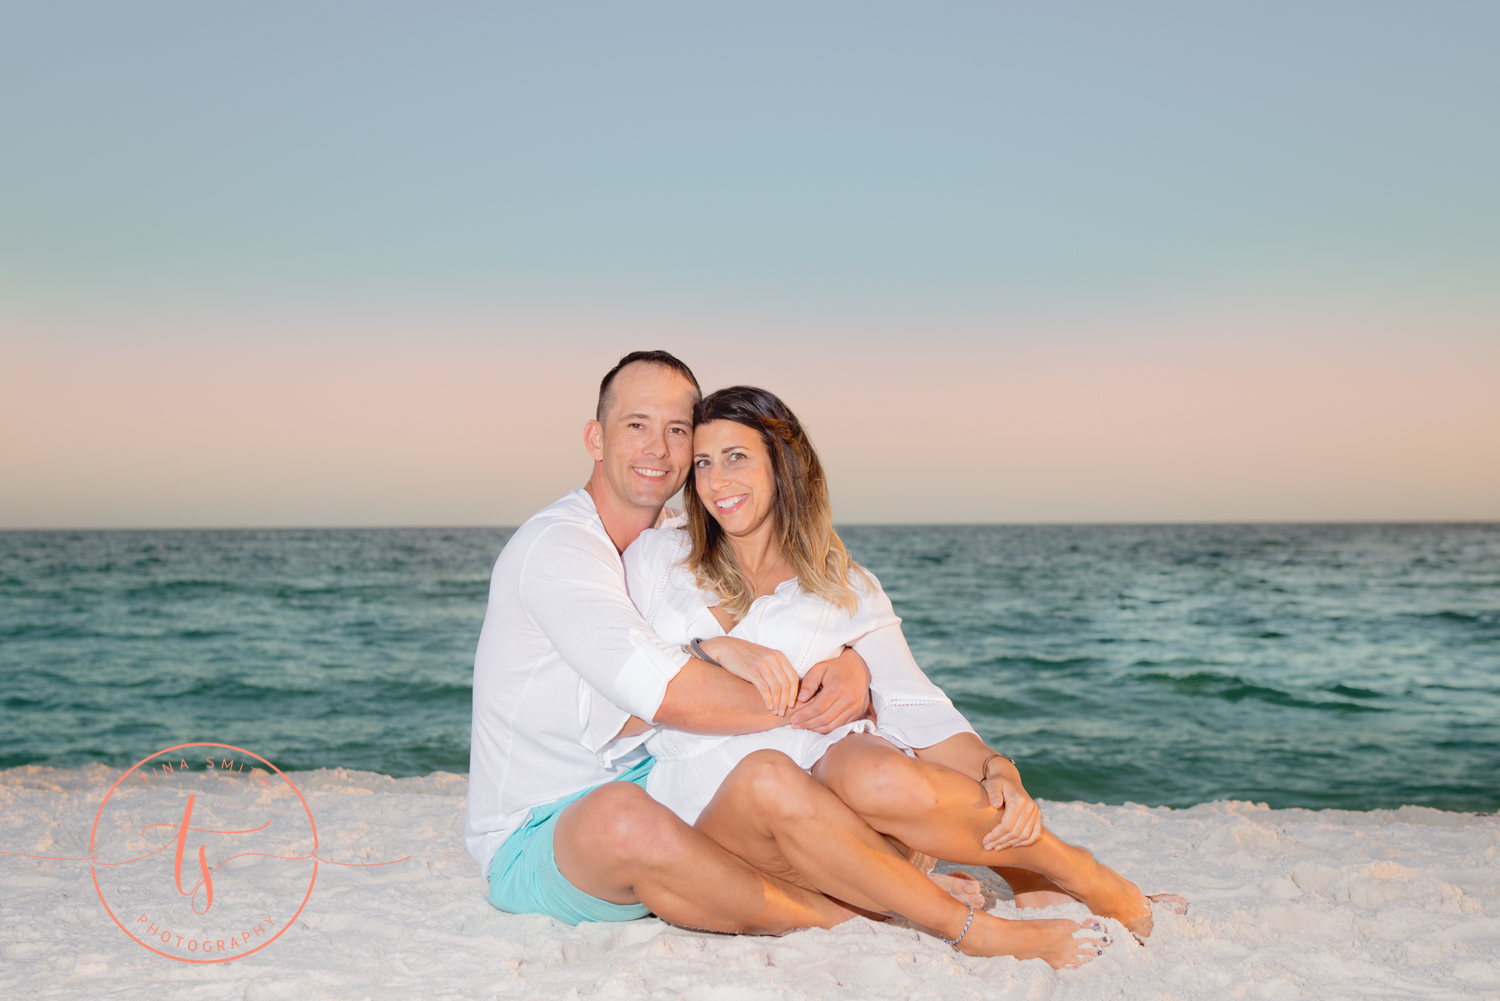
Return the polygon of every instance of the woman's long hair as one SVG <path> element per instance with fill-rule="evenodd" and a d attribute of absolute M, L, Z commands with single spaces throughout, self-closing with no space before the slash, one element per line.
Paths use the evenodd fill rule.
<path fill-rule="evenodd" d="M 869 585 L 868 575 L 851 557 L 834 529 L 824 472 L 813 445 L 799 420 L 777 396 L 762 389 L 736 385 L 710 394 L 697 406 L 695 425 L 724 419 L 756 430 L 770 455 L 776 493 L 773 509 L 782 554 L 795 572 L 802 589 L 852 614 L 859 602 L 850 580 L 852 576 Z M 747 578 L 718 521 L 705 508 L 696 490 L 696 464 L 693 480 L 683 494 L 692 549 L 684 564 L 693 571 L 701 588 L 717 592 L 726 610 L 740 619 L 752 603 L 754 584 Z"/>

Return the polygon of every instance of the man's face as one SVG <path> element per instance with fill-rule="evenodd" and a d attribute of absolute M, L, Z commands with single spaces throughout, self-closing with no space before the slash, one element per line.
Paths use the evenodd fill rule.
<path fill-rule="evenodd" d="M 692 419 L 697 393 L 692 383 L 672 369 L 647 362 L 635 362 L 620 370 L 612 382 L 608 409 L 602 422 L 590 420 L 586 439 L 591 456 L 602 464 L 604 480 L 616 501 L 630 506 L 659 508 L 680 489 L 691 467 Z"/>

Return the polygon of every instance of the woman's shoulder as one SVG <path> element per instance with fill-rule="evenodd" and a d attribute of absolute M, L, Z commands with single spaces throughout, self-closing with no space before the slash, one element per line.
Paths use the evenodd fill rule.
<path fill-rule="evenodd" d="M 686 530 L 673 527 L 662 527 L 643 531 L 623 554 L 626 583 L 631 598 L 647 621 L 657 625 L 657 615 L 665 605 L 679 605 L 681 600 L 670 597 L 682 586 L 673 582 L 683 571 L 681 561 L 691 547 Z"/>
<path fill-rule="evenodd" d="M 856 597 L 857 607 L 854 617 L 859 618 L 882 620 L 895 617 L 891 602 L 875 574 L 867 569 L 856 564 L 852 564 L 846 581 Z"/>
<path fill-rule="evenodd" d="M 691 547 L 687 529 L 673 525 L 666 526 L 644 530 L 621 555 L 628 569 L 633 566 L 643 570 L 652 568 L 661 569 L 679 561 Z"/>
<path fill-rule="evenodd" d="M 893 614 L 891 604 L 878 579 L 873 573 L 856 564 L 851 564 L 844 583 L 855 598 L 853 610 L 810 589 L 799 579 L 793 577 L 796 587 L 795 593 L 800 600 L 827 607 L 849 619 L 885 618 Z"/>
<path fill-rule="evenodd" d="M 851 562 L 846 577 L 846 583 L 861 604 L 871 600 L 885 600 L 885 593 L 879 580 L 873 572 L 858 564 Z"/>

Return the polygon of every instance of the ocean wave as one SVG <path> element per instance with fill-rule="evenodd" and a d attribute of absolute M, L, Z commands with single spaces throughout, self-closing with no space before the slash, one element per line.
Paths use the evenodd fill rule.
<path fill-rule="evenodd" d="M 1392 709 L 1339 700 L 1309 699 L 1290 691 L 1251 682 L 1236 675 L 1200 671 L 1185 675 L 1154 673 L 1139 675 L 1141 681 L 1170 685 L 1177 692 L 1196 697 L 1210 697 L 1233 703 L 1249 699 L 1289 708 L 1297 708 L 1346 713 L 1388 713 Z"/>

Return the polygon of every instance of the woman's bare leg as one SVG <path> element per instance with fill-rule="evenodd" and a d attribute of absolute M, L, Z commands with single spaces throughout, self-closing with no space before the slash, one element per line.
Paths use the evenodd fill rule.
<path fill-rule="evenodd" d="M 872 827 L 918 850 L 953 863 L 990 866 L 998 872 L 1011 867 L 1040 875 L 1102 916 L 1116 918 L 1141 939 L 1151 934 L 1150 902 L 1135 885 L 1095 859 L 1089 852 L 1061 841 L 1047 828 L 1032 846 L 986 851 L 981 838 L 995 826 L 999 814 L 977 781 L 946 767 L 907 756 L 885 740 L 866 734 L 854 734 L 835 744 L 815 767 L 812 774 Z"/>
<path fill-rule="evenodd" d="M 1011 955 L 1021 958 L 1042 958 L 1057 968 L 1081 965 L 1100 952 L 1099 940 L 1072 938 L 1084 926 L 1070 921 L 1005 921 L 979 910 L 971 910 L 928 879 L 827 789 L 780 751 L 758 751 L 746 757 L 730 774 L 694 826 L 762 872 L 816 890 L 863 910 L 898 915 L 953 940 L 970 924 L 958 947 L 970 955 Z"/>
<path fill-rule="evenodd" d="M 643 903 L 662 919 L 687 927 L 720 932 L 779 935 L 798 928 L 832 926 L 856 916 L 853 911 L 801 885 L 790 885 L 757 870 L 681 820 L 632 782 L 609 782 L 562 810 L 552 838 L 558 870 L 573 886 L 597 898 L 619 904 Z"/>

